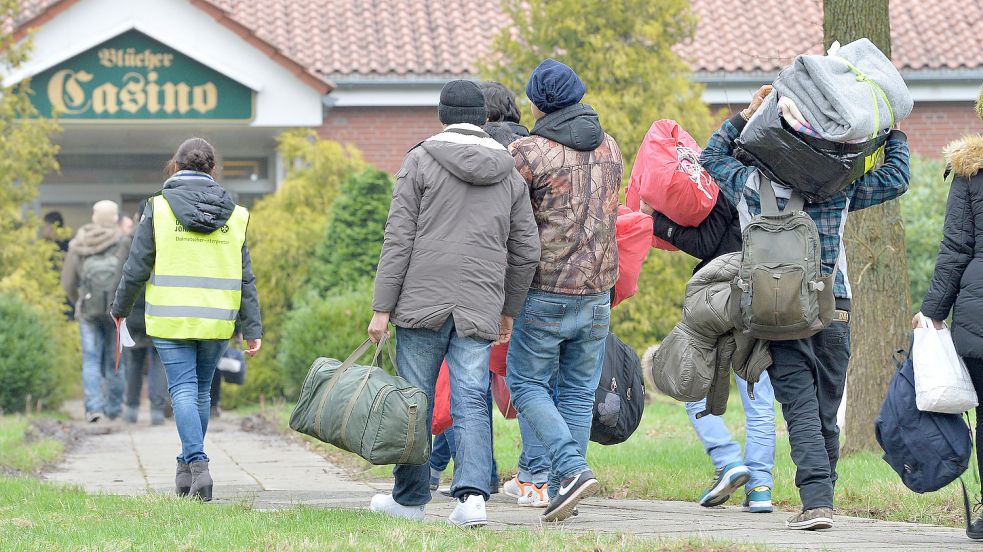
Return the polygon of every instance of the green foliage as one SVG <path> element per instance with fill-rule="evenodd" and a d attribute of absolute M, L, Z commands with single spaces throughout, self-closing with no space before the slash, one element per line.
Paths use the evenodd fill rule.
<path fill-rule="evenodd" d="M 708 108 L 701 100 L 702 87 L 689 80 L 689 67 L 673 50 L 673 46 L 692 37 L 697 23 L 687 0 L 611 0 L 604 2 L 583 2 L 579 0 L 503 0 L 503 9 L 512 21 L 496 36 L 492 56 L 483 63 L 482 76 L 499 81 L 516 92 L 524 90 L 529 75 L 542 60 L 551 57 L 567 64 L 576 70 L 587 86 L 585 102 L 594 106 L 600 115 L 602 126 L 620 145 L 626 161 L 629 165 L 644 135 L 654 120 L 666 118 L 677 120 L 701 143 L 710 135 L 712 121 Z M 528 105 L 528 100 L 520 93 L 520 105 Z"/>
<path fill-rule="evenodd" d="M 674 253 L 653 249 L 649 254 L 639 278 L 637 294 L 620 304 L 612 311 L 612 331 L 621 339 L 631 346 L 640 354 L 650 346 L 661 341 L 681 319 L 685 286 L 692 275 L 692 270 L 698 261 L 681 252 Z"/>
<path fill-rule="evenodd" d="M 320 140 L 312 130 L 297 130 L 283 133 L 279 138 L 278 152 L 287 163 L 287 174 L 278 192 L 259 200 L 252 210 L 248 232 L 248 241 L 262 309 L 265 336 L 263 350 L 250 364 L 250 372 L 245 386 L 228 394 L 229 405 L 234 405 L 238 400 L 281 394 L 286 380 L 275 360 L 284 315 L 292 308 L 296 297 L 307 280 L 308 268 L 328 221 L 331 204 L 338 194 L 341 184 L 350 174 L 362 170 L 365 166 L 360 154 L 356 149 L 332 141 Z"/>
<path fill-rule="evenodd" d="M 46 336 L 51 341 L 50 361 L 76 367 L 79 361 L 77 331 L 63 318 L 63 293 L 60 286 L 58 273 L 53 267 L 61 266 L 62 256 L 54 244 L 39 238 L 41 223 L 33 214 L 23 215 L 23 208 L 36 200 L 38 188 L 46 174 L 58 168 L 55 158 L 58 148 L 51 142 L 51 135 L 60 130 L 55 122 L 40 118 L 30 101 L 30 84 L 28 80 L 0 88 L 0 293 L 16 297 L 25 305 L 31 305 L 39 323 L 52 331 Z M 8 73 L 13 72 L 24 63 L 30 52 L 30 41 L 18 45 L 9 31 L 0 33 L 0 64 Z M 18 1 L 14 0 L 0 0 L 0 15 L 10 22 L 19 11 Z M 55 389 L 47 396 L 49 406 L 53 406 L 59 392 L 69 382 L 48 380 Z M 25 363 L 19 368 L 26 371 L 30 365 Z M 25 397 L 20 396 L 21 408 Z M 13 391 L 3 390 L 8 395 Z"/>
<path fill-rule="evenodd" d="M 916 307 L 921 304 L 932 277 L 941 239 L 947 198 L 949 189 L 943 179 L 945 161 L 914 155 L 911 162 L 911 175 L 909 191 L 901 198 L 901 209 L 905 232 L 905 238 L 912 303 Z"/>
<path fill-rule="evenodd" d="M 322 241 L 318 246 L 308 274 L 310 292 L 322 297 L 338 290 L 349 289 L 360 284 L 375 274 L 383 241 L 393 184 L 390 174 L 371 168 L 347 178 L 341 187 L 341 193 L 331 206 L 331 214 Z"/>
<path fill-rule="evenodd" d="M 0 319 L 3 323 L 0 327 L 0 374 L 0 413 L 20 412 L 28 408 L 33 409 L 40 402 L 45 405 L 56 404 L 63 399 L 64 386 L 62 382 L 66 380 L 66 371 L 59 361 L 54 334 L 59 328 L 36 307 L 32 307 L 8 293 L 0 293 Z"/>
<path fill-rule="evenodd" d="M 372 289 L 367 281 L 357 289 L 324 298 L 314 299 L 289 313 L 284 321 L 283 336 L 277 355 L 286 381 L 285 392 L 287 397 L 295 399 L 313 361 L 321 356 L 344 359 L 367 338 L 366 329 L 371 318 Z"/>

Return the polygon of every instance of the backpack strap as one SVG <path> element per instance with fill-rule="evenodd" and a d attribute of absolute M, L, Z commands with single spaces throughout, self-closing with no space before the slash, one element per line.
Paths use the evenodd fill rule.
<path fill-rule="evenodd" d="M 805 199 L 799 192 L 793 189 L 790 197 L 783 211 L 778 208 L 777 199 L 771 180 L 759 171 L 759 198 L 761 205 L 761 214 L 765 216 L 777 216 L 797 211 L 803 211 L 805 204 Z"/>

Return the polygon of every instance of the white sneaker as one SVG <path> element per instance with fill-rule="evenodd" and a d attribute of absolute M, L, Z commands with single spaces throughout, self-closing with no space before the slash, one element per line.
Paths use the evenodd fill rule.
<path fill-rule="evenodd" d="M 425 505 L 415 506 L 404 506 L 399 504 L 388 494 L 378 494 L 373 496 L 370 505 L 370 511 L 381 513 L 394 517 L 408 519 L 416 521 L 423 521 L 425 517 Z"/>
<path fill-rule="evenodd" d="M 531 484 L 520 481 L 516 475 L 505 483 L 502 487 L 502 493 L 510 497 L 518 499 L 524 495 L 526 491 L 526 488 Z"/>
<path fill-rule="evenodd" d="M 465 527 L 477 527 L 486 525 L 487 521 L 485 502 L 483 496 L 471 494 L 464 500 L 458 499 L 456 507 L 449 517 L 449 521 L 455 525 Z"/>
<path fill-rule="evenodd" d="M 548 485 L 545 483 L 539 486 L 533 483 L 529 483 L 525 488 L 525 494 L 517 499 L 517 504 L 521 506 L 526 506 L 544 508 L 549 505 L 548 489 Z"/>

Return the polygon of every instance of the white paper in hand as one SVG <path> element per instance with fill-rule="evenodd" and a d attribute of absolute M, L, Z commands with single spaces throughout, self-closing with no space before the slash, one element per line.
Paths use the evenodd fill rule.
<path fill-rule="evenodd" d="M 135 347 L 135 342 L 128 331 L 125 319 L 121 322 L 120 329 L 120 341 L 121 347 Z"/>

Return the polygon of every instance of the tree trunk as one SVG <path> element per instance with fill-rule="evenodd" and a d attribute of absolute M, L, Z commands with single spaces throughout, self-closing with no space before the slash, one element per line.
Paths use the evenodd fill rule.
<path fill-rule="evenodd" d="M 896 200 L 880 206 L 853 213 L 848 218 L 845 239 L 852 292 L 852 354 L 847 380 L 845 443 L 844 453 L 878 449 L 874 434 L 874 423 L 895 367 L 891 353 L 905 343 L 910 313 L 909 283 L 900 203 Z M 890 29 L 888 0 L 824 0 L 824 44 L 828 47 L 834 40 L 844 44 L 866 36 L 890 58 L 891 52 Z"/>

